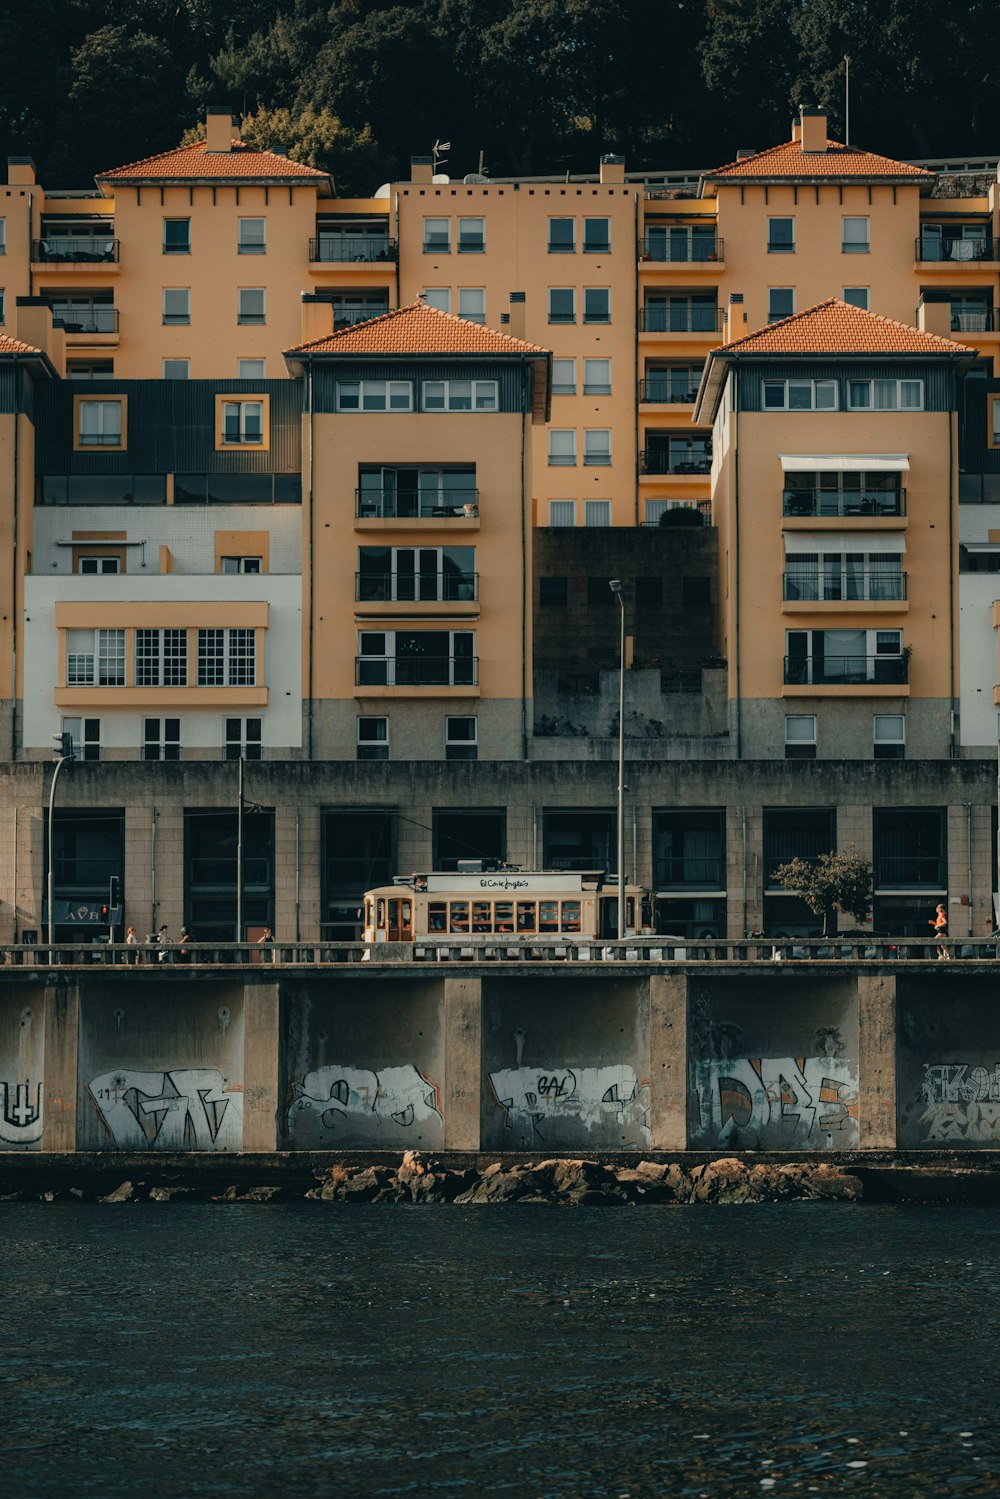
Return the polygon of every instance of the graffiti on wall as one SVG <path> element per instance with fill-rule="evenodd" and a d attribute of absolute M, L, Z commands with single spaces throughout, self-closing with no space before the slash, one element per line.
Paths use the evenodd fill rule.
<path fill-rule="evenodd" d="M 286 1116 L 287 1133 L 298 1148 L 321 1147 L 331 1142 L 367 1144 L 442 1143 L 443 1123 L 438 1085 L 411 1064 L 372 1071 L 333 1063 L 305 1075 L 302 1081 L 293 1083 L 294 1095 Z"/>
<path fill-rule="evenodd" d="M 695 1134 L 715 1145 L 725 1144 L 734 1148 L 795 1149 L 854 1149 L 858 1140 L 858 1083 L 856 1062 L 843 1057 L 827 1056 L 711 1060 L 695 1065 L 695 1087 L 700 1113 L 700 1127 Z"/>
<path fill-rule="evenodd" d="M 184 1068 L 165 1071 L 142 1071 L 124 1068 L 100 1075 L 90 1083 L 90 1093 L 116 1146 L 121 1149 L 206 1150 L 241 1150 L 243 1137 L 243 1087 L 232 1084 L 219 1071 L 209 1068 Z"/>
<path fill-rule="evenodd" d="M 990 1067 L 968 1063 L 925 1063 L 920 1088 L 920 1106 L 919 1124 L 926 1143 L 949 1141 L 996 1145 L 1000 1142 L 1000 1063 Z"/>
<path fill-rule="evenodd" d="M 25 1082 L 0 1082 L 0 1140 L 5 1148 L 25 1148 L 40 1142 L 42 1133 L 42 1100 L 43 1084 Z"/>
<path fill-rule="evenodd" d="M 512 1145 L 536 1149 L 563 1147 L 575 1144 L 620 1146 L 624 1138 L 631 1144 L 648 1144 L 649 1081 L 639 1081 L 634 1070 L 625 1064 L 593 1068 L 545 1067 L 518 1067 L 490 1073 L 490 1082 L 497 1103 L 504 1112 L 504 1126 Z"/>

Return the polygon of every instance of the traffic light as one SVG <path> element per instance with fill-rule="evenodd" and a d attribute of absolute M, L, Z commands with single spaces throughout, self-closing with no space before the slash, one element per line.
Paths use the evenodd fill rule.
<path fill-rule="evenodd" d="M 109 879 L 108 907 L 114 911 L 120 904 L 120 877 L 116 875 L 112 875 Z"/>
<path fill-rule="evenodd" d="M 53 734 L 54 745 L 53 753 L 61 759 L 75 760 L 74 746 L 72 733 L 67 732 Z"/>
<path fill-rule="evenodd" d="M 100 912 L 102 922 L 107 922 L 109 918 L 109 907 L 106 905 L 101 905 Z"/>

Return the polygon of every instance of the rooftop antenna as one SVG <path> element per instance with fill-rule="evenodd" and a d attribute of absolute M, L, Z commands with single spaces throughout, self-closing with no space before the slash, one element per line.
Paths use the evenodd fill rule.
<path fill-rule="evenodd" d="M 844 64 L 845 62 L 845 145 L 851 145 L 850 122 L 850 88 L 849 77 L 850 60 L 849 56 L 845 55 Z"/>
<path fill-rule="evenodd" d="M 442 142 L 436 139 L 432 149 L 433 164 L 432 169 L 432 174 L 436 174 L 440 168 L 447 163 L 447 158 L 442 154 L 451 150 L 451 141 Z"/>

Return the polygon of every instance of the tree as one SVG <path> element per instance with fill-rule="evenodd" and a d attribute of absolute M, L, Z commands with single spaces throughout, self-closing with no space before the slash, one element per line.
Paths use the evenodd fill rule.
<path fill-rule="evenodd" d="M 732 159 L 740 148 L 761 149 L 788 138 L 790 118 L 797 112 L 798 100 L 792 97 L 800 59 L 800 47 L 795 28 L 801 5 L 794 0 L 790 7 L 786 0 L 706 0 L 706 25 L 700 48 L 701 70 L 711 112 L 709 116 L 704 95 L 698 102 L 703 119 L 705 145 L 714 165 Z"/>
<path fill-rule="evenodd" d="M 823 918 L 824 936 L 829 934 L 832 916 L 838 911 L 853 916 L 859 923 L 867 921 L 871 912 L 873 870 L 871 862 L 860 855 L 853 843 L 845 851 L 824 853 L 814 860 L 796 858 L 774 869 L 772 879 L 790 893 L 798 895 L 815 915 Z"/>

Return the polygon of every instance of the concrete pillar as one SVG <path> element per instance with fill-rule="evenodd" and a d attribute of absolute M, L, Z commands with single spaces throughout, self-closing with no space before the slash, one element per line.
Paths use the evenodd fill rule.
<path fill-rule="evenodd" d="M 43 1126 L 41 1149 L 46 1152 L 70 1152 L 76 1150 L 79 1030 L 79 988 L 75 985 L 56 984 L 45 988 Z"/>
<path fill-rule="evenodd" d="M 863 975 L 858 976 L 859 1054 L 859 1149 L 894 1149 L 896 1141 L 896 979 L 894 974 Z"/>
<path fill-rule="evenodd" d="M 687 1143 L 687 1085 L 688 977 L 684 974 L 652 975 L 649 980 L 650 1147 L 655 1150 L 685 1150 Z"/>
<path fill-rule="evenodd" d="M 280 1093 L 279 1059 L 280 1053 L 280 1020 L 279 985 L 275 983 L 249 983 L 244 986 L 244 1055 L 243 1064 L 244 1098 L 243 1152 L 274 1151 L 278 1144 L 278 1112 Z"/>
<path fill-rule="evenodd" d="M 445 1041 L 444 1116 L 444 1148 L 451 1150 L 478 1151 L 480 1147 L 480 1127 L 482 1103 L 482 984 L 479 978 L 462 978 L 443 979 L 443 1018 Z"/>

